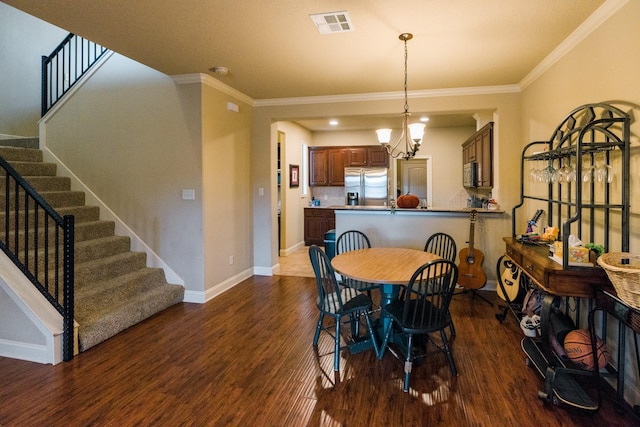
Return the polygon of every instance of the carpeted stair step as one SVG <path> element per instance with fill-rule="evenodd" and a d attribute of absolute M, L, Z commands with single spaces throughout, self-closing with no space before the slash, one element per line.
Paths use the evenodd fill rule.
<path fill-rule="evenodd" d="M 63 217 L 66 215 L 73 215 L 75 219 L 76 224 L 87 221 L 96 221 L 100 219 L 100 208 L 96 206 L 64 206 L 55 210 Z M 15 218 L 15 211 L 11 208 L 9 211 L 9 221 L 12 225 Z M 6 217 L 4 210 L 0 210 L 0 224 L 3 224 Z M 42 225 L 44 222 L 45 216 L 41 214 L 38 217 L 38 224 Z M 24 210 L 20 209 L 19 208 L 18 215 L 22 223 L 22 218 L 24 218 Z M 35 210 L 29 210 L 28 214 L 30 219 L 35 218 Z"/>
<path fill-rule="evenodd" d="M 0 146 L 7 147 L 27 148 L 34 149 L 39 149 L 39 137 L 18 137 L 16 138 L 6 138 L 0 139 Z"/>
<path fill-rule="evenodd" d="M 28 181 L 30 176 L 55 176 L 57 169 L 57 165 L 53 163 L 33 162 L 10 162 L 10 165 L 14 168 L 16 172 L 22 176 Z"/>
<path fill-rule="evenodd" d="M 77 319 L 82 319 L 91 318 L 93 312 L 100 311 L 106 302 L 110 303 L 120 303 L 127 299 L 134 297 L 136 294 L 144 292 L 159 284 L 167 283 L 163 270 L 158 268 L 149 268 L 147 267 L 133 271 L 129 273 L 106 280 L 93 282 L 90 285 L 81 287 L 75 294 L 75 302 L 78 307 Z"/>
<path fill-rule="evenodd" d="M 76 243 L 93 239 L 113 236 L 115 229 L 115 222 L 102 220 L 98 220 L 94 221 L 86 221 L 78 223 L 75 223 L 74 232 L 74 240 Z M 24 250 L 24 232 L 20 231 L 19 234 L 19 248 Z M 0 213 L 0 234 L 5 233 L 2 226 L 4 223 L 4 216 Z M 40 228 L 38 235 L 39 241 L 44 241 L 44 229 Z M 14 232 L 10 231 L 8 241 L 13 245 L 14 236 Z M 54 236 L 55 230 L 51 229 L 49 233 L 49 238 L 53 240 Z M 33 241 L 34 232 L 30 230 L 29 237 L 30 241 Z"/>
<path fill-rule="evenodd" d="M 71 187 L 71 182 L 69 177 L 53 176 L 34 176 L 28 177 L 27 181 L 37 192 L 56 191 L 69 191 Z M 6 181 L 4 179 L 0 179 L 0 194 L 5 195 L 5 185 Z"/>
<path fill-rule="evenodd" d="M 85 203 L 85 193 L 80 191 L 44 191 L 39 193 L 46 202 L 54 208 L 83 206 Z M 24 207 L 25 192 L 21 190 L 18 194 L 18 206 Z M 6 206 L 6 200 L 5 193 L 0 194 L 0 210 L 4 210 Z M 11 207 L 15 206 L 15 193 L 10 192 L 9 196 L 10 206 Z M 29 198 L 30 206 L 34 206 L 33 198 Z"/>
<path fill-rule="evenodd" d="M 114 235 L 75 243 L 74 259 L 76 264 L 79 264 L 130 251 L 130 238 L 126 236 L 118 236 Z M 48 268 L 52 269 L 56 268 L 55 247 L 51 247 L 45 257 L 44 249 L 37 252 L 37 259 L 35 252 L 29 252 L 28 261 L 28 266 L 34 266 L 37 261 L 38 267 L 38 271 L 43 271 L 46 261 L 48 264 Z M 62 263 L 62 244 L 58 248 L 60 258 L 57 263 Z M 19 259 L 23 260 L 22 253 Z"/>
<path fill-rule="evenodd" d="M 146 254 L 142 252 L 126 252 L 87 262 L 76 264 L 75 269 L 75 280 L 76 288 L 79 289 L 84 286 L 90 286 L 94 282 L 108 279 L 123 275 L 142 268 L 146 268 Z"/>
<path fill-rule="evenodd" d="M 99 238 L 111 236 L 115 234 L 115 222 L 102 220 L 96 220 L 98 221 L 76 222 L 75 225 L 75 242 L 79 242 Z"/>
<path fill-rule="evenodd" d="M 118 236 L 114 235 L 110 236 L 86 240 L 75 243 L 75 263 L 82 263 L 97 259 L 99 259 L 130 251 L 130 238 L 127 236 Z"/>
<path fill-rule="evenodd" d="M 0 157 L 4 158 L 9 163 L 18 161 L 19 162 L 43 162 L 43 152 L 38 149 L 24 148 L 12 147 L 0 146 Z"/>
<path fill-rule="evenodd" d="M 165 282 L 119 304 L 111 305 L 103 311 L 95 310 L 88 318 L 77 318 L 79 326 L 79 351 L 84 351 L 128 328 L 183 300 L 184 290 L 183 286 L 169 284 Z"/>

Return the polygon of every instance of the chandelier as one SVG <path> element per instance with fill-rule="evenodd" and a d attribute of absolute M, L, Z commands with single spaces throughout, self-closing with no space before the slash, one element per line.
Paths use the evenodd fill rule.
<path fill-rule="evenodd" d="M 425 124 L 421 123 L 410 123 L 410 116 L 408 103 L 407 86 L 407 62 L 408 56 L 407 45 L 407 41 L 413 38 L 412 33 L 402 33 L 398 38 L 404 42 L 404 111 L 402 114 L 402 132 L 399 138 L 392 147 L 390 143 L 392 129 L 380 129 L 376 130 L 380 144 L 384 146 L 389 154 L 394 158 L 402 157 L 406 160 L 413 158 L 418 150 L 423 138 L 424 132 Z M 404 141 L 404 146 L 400 145 Z"/>

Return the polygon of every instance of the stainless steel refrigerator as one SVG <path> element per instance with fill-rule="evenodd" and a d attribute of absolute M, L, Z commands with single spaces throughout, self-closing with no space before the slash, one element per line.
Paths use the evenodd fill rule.
<path fill-rule="evenodd" d="M 363 168 L 349 167 L 345 169 L 345 201 L 348 193 L 357 193 L 358 205 L 377 206 L 383 206 L 388 202 L 389 192 L 388 168 Z"/>

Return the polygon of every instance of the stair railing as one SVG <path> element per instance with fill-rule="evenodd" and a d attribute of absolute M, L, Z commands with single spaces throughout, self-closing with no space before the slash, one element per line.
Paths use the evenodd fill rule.
<path fill-rule="evenodd" d="M 0 158 L 0 189 L 4 183 L 4 204 L 0 213 L 4 213 L 4 223 L 0 225 L 0 247 L 5 253 L 63 317 L 63 360 L 68 361 L 74 358 L 74 217 L 70 215 L 62 217 L 2 158 Z"/>
<path fill-rule="evenodd" d="M 109 49 L 74 34 L 70 33 L 53 51 L 49 56 L 42 56 L 42 90 L 41 115 L 44 116 L 73 86 Z"/>

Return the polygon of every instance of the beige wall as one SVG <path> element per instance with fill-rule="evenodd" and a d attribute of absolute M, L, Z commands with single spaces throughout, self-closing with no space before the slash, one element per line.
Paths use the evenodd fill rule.
<path fill-rule="evenodd" d="M 3 80 L 0 86 L 0 135 L 11 135 L 29 137 L 38 136 L 38 121 L 40 117 L 41 95 L 41 56 L 50 54 L 58 45 L 68 33 L 41 20 L 0 2 L 0 50 L 2 54 L 0 62 L 0 74 Z"/>
<path fill-rule="evenodd" d="M 522 138 L 524 142 L 549 139 L 554 130 L 571 110 L 583 104 L 601 102 L 611 103 L 631 113 L 636 119 L 632 126 L 631 191 L 632 208 L 630 250 L 636 252 L 640 251 L 640 206 L 632 201 L 640 200 L 640 124 L 637 119 L 640 115 L 640 57 L 636 53 L 640 39 L 640 1 L 628 1 L 626 5 L 522 92 Z M 616 181 L 613 191 L 619 190 L 620 181 Z"/>
<path fill-rule="evenodd" d="M 83 87 L 46 121 L 45 144 L 81 181 L 158 254 L 184 281 L 187 290 L 202 291 L 204 287 L 203 266 L 203 243 L 201 97 L 200 88 L 192 85 L 178 86 L 167 76 L 118 55 L 113 55 Z M 196 194 L 196 201 L 181 200 L 181 189 L 194 189 Z"/>
<path fill-rule="evenodd" d="M 205 83 L 202 87 L 202 179 L 203 229 L 204 251 L 202 260 L 204 268 L 204 286 L 209 298 L 229 286 L 219 284 L 239 281 L 252 271 L 253 261 L 252 256 L 251 200 L 250 129 L 252 108 L 240 100 L 218 90 Z M 200 240 L 198 229 L 193 235 L 188 235 L 187 240 L 193 240 L 194 244 Z M 229 111 L 226 106 L 230 102 L 238 106 L 239 112 Z M 198 253 L 193 255 L 196 261 L 201 261 Z"/>

